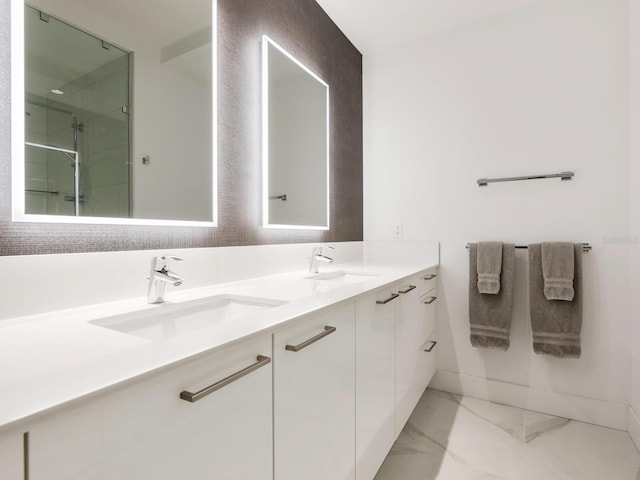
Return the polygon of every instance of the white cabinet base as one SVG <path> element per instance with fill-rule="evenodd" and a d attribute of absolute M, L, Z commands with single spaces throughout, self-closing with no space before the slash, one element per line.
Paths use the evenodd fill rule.
<path fill-rule="evenodd" d="M 394 291 L 393 287 L 387 287 L 358 300 L 356 304 L 356 480 L 372 480 L 393 444 L 395 440 L 395 321 L 397 297 L 385 304 L 376 304 L 378 300 L 382 301 L 389 298 Z"/>
<path fill-rule="evenodd" d="M 179 479 L 272 480 L 272 363 L 268 364 L 193 403 L 180 399 L 181 391 L 197 391 L 255 363 L 258 355 L 271 356 L 271 336 L 263 336 L 217 353 L 210 354 L 167 371 L 142 379 L 131 385 L 115 390 L 95 399 L 78 403 L 30 425 L 30 480 L 172 480 Z"/>
<path fill-rule="evenodd" d="M 355 480 L 354 452 L 355 448 L 355 353 L 354 303 L 350 303 L 310 317 L 285 330 L 274 334 L 274 439 L 275 479 L 282 480 Z M 305 341 L 327 332 L 326 327 L 335 327 L 335 331 L 326 335 L 298 351 L 287 350 L 287 345 L 304 345 Z"/>
<path fill-rule="evenodd" d="M 425 293 L 420 288 L 421 284 L 424 290 L 424 282 L 434 282 L 436 277 L 426 281 L 422 278 L 431 278 L 434 273 L 427 275 L 418 275 L 409 279 L 399 287 L 400 291 L 411 286 L 417 286 L 401 296 L 397 307 L 396 332 L 396 439 L 402 430 L 408 419 L 435 373 L 437 346 L 431 342 L 436 340 L 435 326 L 437 301 L 437 295 L 435 285 Z"/>

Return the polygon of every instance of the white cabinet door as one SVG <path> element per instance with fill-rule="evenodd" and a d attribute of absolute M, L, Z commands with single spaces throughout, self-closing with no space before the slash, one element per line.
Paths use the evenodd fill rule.
<path fill-rule="evenodd" d="M 100 478 L 98 472 L 102 459 L 102 408 L 100 399 L 81 402 L 74 402 L 69 406 L 51 413 L 29 425 L 28 456 L 29 480 L 72 480 L 85 478 L 90 479 Z"/>
<path fill-rule="evenodd" d="M 170 480 L 181 479 L 272 480 L 272 373 L 270 336 L 264 336 L 220 352 L 206 355 L 167 371 L 133 382 L 128 386 L 53 414 L 30 427 L 30 452 L 31 480 L 84 479 L 117 480 Z M 182 399 L 181 392 L 197 392 L 239 372 L 246 374 L 207 395 L 192 402 Z"/>
<path fill-rule="evenodd" d="M 417 275 L 398 285 L 398 291 L 401 295 L 399 300 L 396 321 L 396 437 L 399 435 L 435 372 L 435 353 L 433 341 L 435 341 L 435 320 L 436 302 L 435 288 L 420 296 L 420 286 L 424 275 Z"/>
<path fill-rule="evenodd" d="M 356 304 L 356 480 L 372 480 L 396 439 L 395 430 L 395 320 L 398 298 L 393 287 L 386 287 L 358 300 Z"/>
<path fill-rule="evenodd" d="M 274 442 L 275 476 L 276 480 L 343 480 L 355 478 L 355 330 L 354 326 L 355 304 L 352 302 L 299 321 L 293 326 L 274 335 Z"/>
<path fill-rule="evenodd" d="M 25 477 L 23 469 L 24 461 L 24 439 L 22 431 L 11 430 L 0 433 L 0 479 L 5 480 L 24 480 Z"/>

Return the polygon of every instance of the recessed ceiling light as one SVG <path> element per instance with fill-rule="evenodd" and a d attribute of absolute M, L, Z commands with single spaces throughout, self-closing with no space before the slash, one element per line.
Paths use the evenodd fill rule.
<path fill-rule="evenodd" d="M 58 95 L 63 95 L 64 93 L 65 92 L 59 89 L 53 89 L 52 88 L 51 93 Z"/>

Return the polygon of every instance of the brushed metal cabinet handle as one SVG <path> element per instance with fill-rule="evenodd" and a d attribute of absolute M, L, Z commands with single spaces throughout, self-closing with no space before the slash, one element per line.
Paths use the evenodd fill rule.
<path fill-rule="evenodd" d="M 431 280 L 437 277 L 437 274 L 429 274 L 424 277 L 423 276 L 423 280 Z"/>
<path fill-rule="evenodd" d="M 436 296 L 431 296 L 426 298 L 430 299 L 428 300 L 424 300 L 426 301 L 422 302 L 429 305 L 433 303 L 437 298 Z"/>
<path fill-rule="evenodd" d="M 23 433 L 23 470 L 24 480 L 30 480 L 30 446 L 29 431 Z"/>
<path fill-rule="evenodd" d="M 377 299 L 376 304 L 380 304 L 383 305 L 388 303 L 398 297 L 399 297 L 399 294 L 395 293 L 392 293 L 389 297 L 383 300 L 378 300 Z"/>
<path fill-rule="evenodd" d="M 270 357 L 259 355 L 257 357 L 257 362 L 223 379 L 217 382 L 194 393 L 187 391 L 182 391 L 180 394 L 180 399 L 193 403 L 228 385 L 262 367 L 272 362 Z"/>
<path fill-rule="evenodd" d="M 403 289 L 399 289 L 399 293 L 401 294 L 405 294 L 417 288 L 415 285 L 410 285 L 403 290 Z"/>
<path fill-rule="evenodd" d="M 424 351 L 429 353 L 434 349 L 438 342 L 436 341 L 430 341 L 431 345 L 429 348 L 425 348 Z"/>
<path fill-rule="evenodd" d="M 336 331 L 336 327 L 329 326 L 325 326 L 323 332 L 297 345 L 286 345 L 285 348 L 288 351 L 297 352 L 305 348 L 323 338 L 335 332 Z"/>

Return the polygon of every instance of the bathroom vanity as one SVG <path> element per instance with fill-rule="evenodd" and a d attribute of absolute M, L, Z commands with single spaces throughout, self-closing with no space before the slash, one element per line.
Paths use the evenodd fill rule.
<path fill-rule="evenodd" d="M 0 344 L 4 367 L 0 395 L 0 476 L 3 480 L 232 478 L 237 479 L 372 480 L 435 371 L 436 339 L 435 327 L 437 264 L 362 263 L 328 268 L 315 275 L 299 271 L 170 293 L 170 302 L 154 306 L 130 300 L 3 321 Z"/>
<path fill-rule="evenodd" d="M 1 189 L 11 210 L 0 219 L 7 239 L 0 247 L 2 255 L 128 251 L 112 257 L 91 258 L 97 268 L 79 267 L 75 258 L 38 258 L 36 275 L 29 276 L 25 258 L 0 317 L 0 474 L 1 480 L 140 479 L 372 479 L 435 370 L 435 256 L 404 262 L 362 262 L 329 269 L 324 263 L 318 275 L 282 267 L 295 247 L 250 253 L 255 244 L 362 241 L 362 56 L 314 1 L 292 7 L 285 2 L 192 2 L 147 20 L 156 3 L 128 2 L 131 12 L 107 3 L 79 10 L 74 2 L 37 0 L 25 8 L 21 1 L 11 1 L 11 32 L 0 35 L 11 49 L 12 113 L 11 188 Z M 171 291 L 162 304 L 149 305 L 142 299 L 112 301 L 138 294 L 139 281 L 146 273 L 125 260 L 138 257 L 129 250 L 178 249 L 222 250 L 227 245 L 251 245 L 242 251 L 191 253 L 192 274 L 184 277 L 200 288 Z M 119 61 L 80 66 L 83 89 L 73 90 L 75 78 L 54 78 L 38 86 L 38 72 L 29 70 L 46 46 L 53 51 L 44 64 L 81 59 L 56 45 L 57 32 L 79 38 L 72 46 L 90 49 L 93 60 L 117 53 Z M 118 95 L 108 96 L 87 82 L 118 67 Z M 182 280 L 158 263 L 149 276 L 175 286 Z M 277 142 L 278 132 L 289 132 L 309 116 L 314 129 Z M 99 200 L 94 188 L 106 186 L 95 165 L 109 177 L 110 202 Z M 149 301 L 161 301 L 163 282 L 149 291 Z M 310 83 L 311 90 L 294 97 L 295 87 Z M 64 143 L 50 134 L 58 129 L 64 123 Z M 105 92 L 116 90 L 110 81 L 99 80 Z M 43 281 L 53 272 L 64 272 L 64 278 Z M 47 165 L 54 161 L 61 166 L 59 176 Z M 103 147 L 109 151 L 110 166 L 102 160 Z M 305 107 L 294 117 L 289 105 Z M 218 85 L 228 101 L 218 103 Z M 108 105 L 90 105 L 94 95 Z M 259 137 L 272 151 L 254 144 Z M 314 108 L 300 102 L 314 97 Z M 154 38 L 165 29 L 171 38 Z M 262 190 L 262 209 L 255 203 Z"/>

